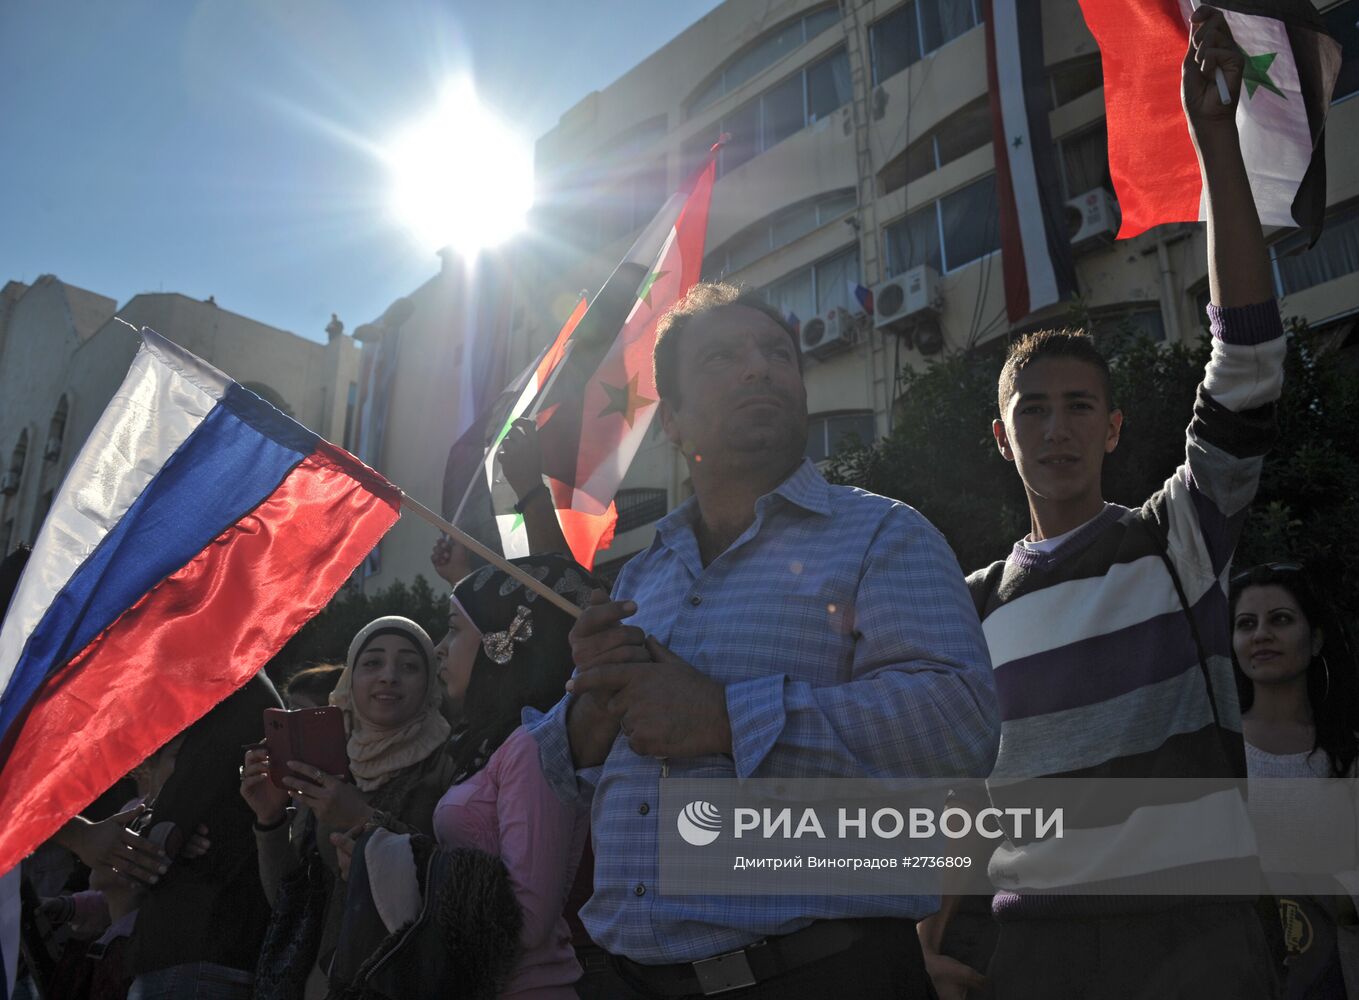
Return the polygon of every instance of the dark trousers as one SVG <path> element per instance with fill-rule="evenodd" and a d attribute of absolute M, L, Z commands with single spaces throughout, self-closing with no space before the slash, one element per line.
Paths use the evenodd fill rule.
<path fill-rule="evenodd" d="M 885 1000 L 938 1000 L 925 969 L 913 920 L 876 919 L 863 922 L 871 925 L 867 934 L 843 951 L 796 968 L 752 986 L 721 993 L 723 1000 Z M 651 1000 L 662 995 L 652 991 L 625 965 L 618 964 L 616 969 L 635 997 Z M 702 994 L 692 994 L 680 1000 L 699 999 Z"/>
<path fill-rule="evenodd" d="M 1249 901 L 1185 906 L 1134 915 L 1020 919 L 1003 922 L 988 974 L 996 1000 L 1276 1000 L 1280 992 L 1269 948 L 1255 907 Z"/>

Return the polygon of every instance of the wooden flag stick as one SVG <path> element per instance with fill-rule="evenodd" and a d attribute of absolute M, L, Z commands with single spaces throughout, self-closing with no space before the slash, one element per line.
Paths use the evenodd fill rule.
<path fill-rule="evenodd" d="M 402 491 L 401 496 L 402 505 L 468 549 L 546 599 L 576 619 L 580 616 L 581 610 L 569 600 L 481 543 Z"/>

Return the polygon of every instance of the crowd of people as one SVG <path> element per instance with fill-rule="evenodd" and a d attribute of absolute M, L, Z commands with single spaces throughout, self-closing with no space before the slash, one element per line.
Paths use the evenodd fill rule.
<path fill-rule="evenodd" d="M 782 998 L 1359 998 L 1359 816 L 1353 807 L 1320 831 L 1289 792 L 1299 782 L 1340 782 L 1352 798 L 1359 751 L 1359 681 L 1343 623 L 1306 567 L 1282 561 L 1235 572 L 1231 562 L 1274 430 L 1286 342 L 1234 121 L 1244 64 L 1220 12 L 1199 9 L 1183 71 L 1183 102 L 1206 188 L 1213 349 L 1188 427 L 1185 460 L 1137 510 L 1105 501 L 1100 471 L 1123 431 L 1106 360 L 1080 331 L 1031 333 L 1012 344 L 998 386 L 995 444 L 1024 482 L 1032 529 L 1006 557 L 965 577 L 944 538 L 909 505 L 826 481 L 806 455 L 807 404 L 796 333 L 760 296 L 722 283 L 700 283 L 659 323 L 654 358 L 660 422 L 688 465 L 693 495 L 657 523 L 654 539 L 609 587 L 571 560 L 542 478 L 533 423 L 517 423 L 500 452 L 535 554 L 498 568 L 441 537 L 431 561 L 452 588 L 440 641 L 393 608 L 354 635 L 344 661 L 293 672 L 280 695 L 263 672 L 134 771 L 132 794 L 94 804 L 26 862 L 28 983 L 48 996 L 159 998 L 685 997 Z M 1079 831 L 1084 864 L 1138 873 L 1076 894 L 1069 846 L 1007 838 L 995 850 L 994 896 L 669 894 L 660 878 L 659 790 L 667 779 L 923 778 L 954 784 L 957 802 L 1005 806 L 1025 780 L 1043 778 L 1273 779 L 1259 795 L 1179 794 Z M 1311 895 L 1248 896 L 1204 890 L 1163 843 L 1203 831 L 1256 828 L 1350 847 L 1349 866 Z M 339 774 L 303 760 L 275 760 L 261 741 L 264 709 L 336 707 L 343 721 L 347 766 Z M 1256 873 L 1273 848 L 1262 834 L 1258 852 L 1206 836 L 1190 854 L 1217 873 Z M 580 609 L 568 615 L 542 588 Z M 1220 72 L 1234 100 L 1219 99 Z"/>

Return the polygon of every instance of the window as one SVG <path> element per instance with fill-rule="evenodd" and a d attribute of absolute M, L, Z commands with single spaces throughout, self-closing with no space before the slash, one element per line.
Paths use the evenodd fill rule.
<path fill-rule="evenodd" d="M 1057 141 L 1064 199 L 1071 199 L 1097 187 L 1111 188 L 1108 163 L 1107 124 L 1102 118 L 1098 123 L 1064 137 Z"/>
<path fill-rule="evenodd" d="M 807 457 L 818 462 L 832 456 L 844 446 L 850 444 L 870 445 L 876 438 L 876 423 L 872 411 L 857 411 L 844 413 L 820 415 L 809 417 Z"/>
<path fill-rule="evenodd" d="M 1155 343 L 1165 342 L 1166 336 L 1160 305 L 1137 304 L 1103 308 L 1094 312 L 1091 317 L 1091 332 L 1100 350 L 1107 353 L 1114 353 L 1122 341 L 1134 338 L 1146 338 Z"/>
<path fill-rule="evenodd" d="M 1065 61 L 1048 69 L 1048 78 L 1052 107 L 1059 107 L 1103 85 L 1101 60 L 1099 55 L 1095 54 Z"/>
<path fill-rule="evenodd" d="M 810 124 L 831 114 L 851 99 L 850 78 L 846 53 L 842 46 L 726 116 L 712 128 L 705 129 L 684 143 L 684 159 L 686 172 L 698 164 L 722 132 L 731 136 L 719 154 L 718 176 L 726 174 Z"/>
<path fill-rule="evenodd" d="M 943 197 L 886 227 L 884 233 L 888 276 L 895 275 L 926 263 L 942 272 L 955 270 L 999 249 L 995 177 L 991 174 Z"/>
<path fill-rule="evenodd" d="M 691 116 L 714 103 L 838 22 L 840 16 L 838 7 L 833 5 L 813 12 L 789 23 L 764 36 L 750 47 L 730 60 L 711 82 L 689 102 L 688 112 Z"/>
<path fill-rule="evenodd" d="M 765 287 L 762 293 L 768 302 L 784 314 L 800 322 L 836 307 L 850 309 L 850 286 L 859 283 L 859 268 L 858 247 L 854 246 L 806 267 L 802 268 Z"/>
<path fill-rule="evenodd" d="M 932 130 L 911 144 L 905 151 L 884 167 L 880 174 L 883 193 L 888 193 L 916 180 L 992 142 L 992 125 L 988 98 L 982 97 L 949 116 Z"/>
<path fill-rule="evenodd" d="M 1359 91 L 1359 0 L 1347 0 L 1326 11 L 1323 17 L 1329 33 L 1339 41 L 1342 47 L 1342 66 L 1333 91 L 1332 102 L 1336 102 Z"/>
<path fill-rule="evenodd" d="M 943 271 L 940 235 L 937 212 L 937 202 L 927 205 L 884 229 L 888 275 L 892 276 L 922 265 L 928 265 L 939 271 Z"/>
<path fill-rule="evenodd" d="M 1305 232 L 1297 232 L 1275 243 L 1272 248 L 1273 263 L 1277 291 L 1280 296 L 1297 292 L 1352 273 L 1359 272 L 1359 204 L 1328 216 L 1322 234 L 1313 248 L 1305 249 L 1310 236 Z"/>
<path fill-rule="evenodd" d="M 982 19 L 981 0 L 910 0 L 870 26 L 870 44 L 874 86 L 905 69 L 929 53 L 981 23 Z"/>
<path fill-rule="evenodd" d="M 618 491 L 615 497 L 615 503 L 618 516 L 615 528 L 616 533 L 622 533 L 652 523 L 665 515 L 667 511 L 667 500 L 666 491 L 661 488 L 625 488 Z"/>
<path fill-rule="evenodd" d="M 357 405 L 358 386 L 356 382 L 351 381 L 348 386 L 342 442 L 345 449 L 352 451 L 356 445 L 356 430 L 354 422 Z"/>
<path fill-rule="evenodd" d="M 851 188 L 808 200 L 784 210 L 735 236 L 706 259 L 704 269 L 705 276 L 716 277 L 736 271 L 774 250 L 786 245 L 853 210 L 856 204 L 856 196 Z"/>
<path fill-rule="evenodd" d="M 68 397 L 62 395 L 50 421 L 43 456 L 44 460 L 48 462 L 55 462 L 60 458 L 69 409 Z"/>
<path fill-rule="evenodd" d="M 807 125 L 823 119 L 850 102 L 852 95 L 848 62 L 844 52 L 840 50 L 808 67 L 806 71 L 806 119 Z"/>
<path fill-rule="evenodd" d="M 597 246 L 601 246 L 634 232 L 652 219 L 668 197 L 667 160 L 662 156 L 634 171 L 600 186 L 598 198 L 601 204 Z"/>

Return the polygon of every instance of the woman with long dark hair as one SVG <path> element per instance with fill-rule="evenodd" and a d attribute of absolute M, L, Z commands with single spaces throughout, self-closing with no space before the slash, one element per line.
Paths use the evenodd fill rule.
<path fill-rule="evenodd" d="M 1359 692 L 1353 655 L 1341 621 L 1299 564 L 1270 562 L 1237 574 L 1231 580 L 1230 600 L 1234 666 L 1240 697 L 1248 774 L 1251 780 L 1250 806 L 1267 869 L 1271 855 L 1301 859 L 1338 845 L 1359 845 L 1359 821 L 1353 809 L 1323 819 L 1314 805 L 1318 800 L 1307 779 L 1354 779 L 1359 766 Z M 1359 894 L 1359 874 L 1349 871 L 1338 874 L 1340 889 L 1352 895 L 1307 896 L 1285 892 L 1278 899 L 1288 952 L 1287 999 L 1359 998 L 1359 932 L 1353 894 Z"/>

